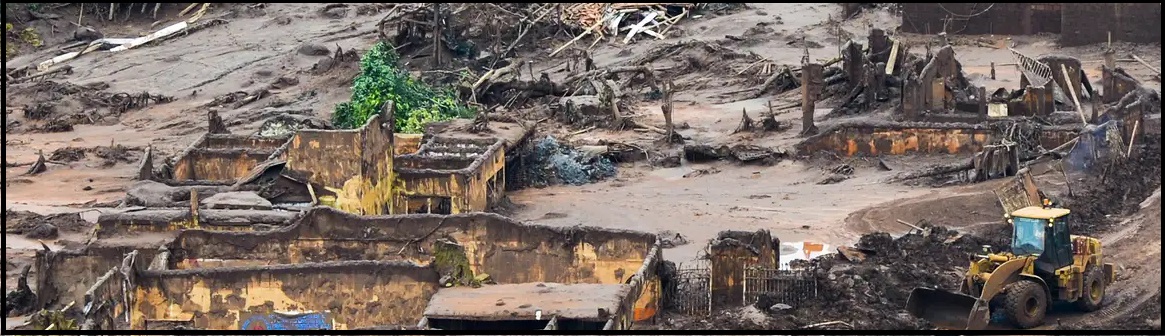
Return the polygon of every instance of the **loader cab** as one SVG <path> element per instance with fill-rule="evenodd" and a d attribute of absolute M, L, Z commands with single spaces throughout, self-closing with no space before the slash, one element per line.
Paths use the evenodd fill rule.
<path fill-rule="evenodd" d="M 1036 256 L 1035 266 L 1037 274 L 1043 277 L 1055 274 L 1055 270 L 1073 264 L 1072 246 L 1068 224 L 1070 211 L 1066 209 L 1046 207 L 1031 206 L 1014 211 L 1010 216 L 1009 220 L 1013 226 L 1012 253 L 1018 256 Z"/>

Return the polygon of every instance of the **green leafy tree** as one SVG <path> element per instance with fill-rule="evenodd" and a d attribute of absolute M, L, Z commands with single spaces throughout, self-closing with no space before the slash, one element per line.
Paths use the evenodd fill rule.
<path fill-rule="evenodd" d="M 424 124 L 458 118 L 468 118 L 474 115 L 474 110 L 461 102 L 452 90 L 434 88 L 414 78 L 398 66 L 399 56 L 390 45 L 379 42 L 362 57 L 360 65 L 361 73 L 355 78 L 350 101 L 338 104 L 333 117 L 333 124 L 340 128 L 352 129 L 360 127 L 374 114 L 378 113 L 385 102 L 390 101 L 394 102 L 396 125 L 394 131 L 404 133 L 422 133 Z"/>

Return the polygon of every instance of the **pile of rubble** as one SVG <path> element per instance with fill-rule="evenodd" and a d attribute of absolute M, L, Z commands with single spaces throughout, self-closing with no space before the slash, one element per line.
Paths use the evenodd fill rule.
<path fill-rule="evenodd" d="M 761 300 L 756 305 L 773 313 L 775 318 L 769 327 L 784 329 L 797 328 L 830 321 L 840 321 L 854 329 L 927 329 L 926 322 L 911 316 L 903 310 L 911 291 L 916 287 L 937 287 L 948 290 L 956 290 L 965 270 L 974 253 L 982 251 L 982 245 L 1004 246 L 1006 242 L 962 234 L 937 226 L 924 225 L 922 233 L 917 231 L 895 238 L 886 233 L 869 234 L 862 237 L 854 250 L 849 253 L 828 255 L 810 261 L 818 282 L 818 297 L 808 304 L 799 307 Z"/>
<path fill-rule="evenodd" d="M 520 165 L 522 178 L 526 186 L 539 187 L 562 184 L 581 185 L 598 181 L 616 175 L 616 168 L 611 160 L 599 153 L 583 151 L 561 143 L 551 136 L 547 136 L 534 144 L 530 153 L 524 156 Z"/>
<path fill-rule="evenodd" d="M 1133 146 L 1139 148 L 1130 159 L 1114 161 L 1111 165 L 1100 165 L 1093 167 L 1094 171 L 1082 180 L 1071 181 L 1072 195 L 1062 198 L 1065 207 L 1071 209 L 1074 215 L 1073 225 L 1071 229 L 1074 234 L 1089 235 L 1101 232 L 1116 222 L 1109 217 L 1135 210 L 1137 200 L 1143 200 L 1161 184 L 1161 142 L 1160 135 L 1147 134 Z"/>

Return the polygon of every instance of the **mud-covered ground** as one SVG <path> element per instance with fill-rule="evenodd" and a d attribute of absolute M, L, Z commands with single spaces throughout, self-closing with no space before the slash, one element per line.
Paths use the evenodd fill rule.
<path fill-rule="evenodd" d="M 641 161 L 613 163 L 615 177 L 578 186 L 572 177 L 582 172 L 591 180 L 609 175 L 608 164 L 588 157 L 586 165 L 546 163 L 568 172 L 558 182 L 510 193 L 515 218 L 548 225 L 591 225 L 680 234 L 692 243 L 665 250 L 665 258 L 678 262 L 693 260 L 717 231 L 769 229 L 784 242 L 811 241 L 837 246 L 865 245 L 876 252 L 860 264 L 828 257 L 816 261 L 824 294 L 818 303 L 774 311 L 767 303 L 705 319 L 675 316 L 661 319 L 660 329 L 793 328 L 837 319 L 857 328 L 926 328 L 901 311 L 912 286 L 950 286 L 966 266 L 968 250 L 987 241 L 999 246 L 1001 209 L 991 190 L 1003 181 L 933 188 L 881 182 L 897 173 L 964 159 L 968 155 L 796 160 L 785 158 L 765 167 L 721 161 L 664 167 L 658 160 L 681 150 L 681 145 L 665 145 L 657 132 L 574 125 L 551 117 L 551 107 L 559 98 L 494 89 L 481 97 L 488 102 L 514 100 L 493 113 L 538 124 L 538 136 L 555 135 L 557 143 L 574 146 L 622 143 L 646 154 Z M 358 57 L 378 39 L 377 22 L 393 10 L 391 5 L 257 4 L 215 4 L 198 22 L 204 29 L 117 53 L 92 53 L 67 62 L 71 70 L 5 89 L 5 289 L 15 286 L 14 276 L 43 242 L 54 250 L 85 241 L 97 210 L 82 213 L 86 226 L 59 212 L 75 213 L 121 200 L 145 148 L 153 145 L 155 158 L 175 154 L 207 130 L 206 113 L 215 109 L 233 133 L 250 133 L 268 118 L 283 115 L 328 121 L 336 103 L 349 99 Z M 803 53 L 820 63 L 838 56 L 839 45 L 851 38 L 864 43 L 871 26 L 893 32 L 900 21 L 892 11 L 873 9 L 839 22 L 841 7 L 826 3 L 773 3 L 718 7 L 682 20 L 661 39 L 637 38 L 632 42 L 583 40 L 558 56 L 547 55 L 583 30 L 559 24 L 536 25 L 519 41 L 524 25 L 515 23 L 527 5 L 482 6 L 454 12 L 448 38 L 456 42 L 444 65 L 434 70 L 421 42 L 400 47 L 408 68 L 425 79 L 456 84 L 456 72 L 467 69 L 477 74 L 499 67 L 498 58 L 531 60 L 518 79 L 527 81 L 541 74 L 556 82 L 577 74 L 567 64 L 589 56 L 595 67 L 646 66 L 675 85 L 673 118 L 686 144 L 749 144 L 787 151 L 801 139 L 798 108 L 800 93 L 757 89 L 777 68 L 798 67 Z M 1089 316 L 1064 315 L 1063 326 L 1160 327 L 1160 265 L 1159 177 L 1159 137 L 1138 161 L 1116 170 L 1104 181 L 1070 181 L 1074 198 L 1062 197 L 1083 219 L 1074 230 L 1104 238 L 1106 251 L 1120 272 L 1106 310 Z M 1014 62 L 1006 44 L 1031 56 L 1056 53 L 1079 57 L 1089 78 L 1098 82 L 1102 45 L 1062 48 L 1049 36 L 961 36 L 952 38 L 956 54 L 973 85 L 1017 88 L 1020 74 L 1012 67 L 997 67 L 995 80 L 988 78 L 989 65 Z M 36 16 L 20 13 L 23 24 L 42 32 L 43 48 L 22 48 L 18 57 L 6 58 L 6 70 L 35 64 L 61 53 L 76 29 L 77 6 L 49 6 Z M 82 20 L 108 37 L 137 37 L 178 21 L 182 5 L 166 4 L 155 18 L 133 14 L 124 21 L 107 22 L 87 13 Z M 621 112 L 639 124 L 663 127 L 659 93 L 628 78 Z M 886 119 L 891 105 L 856 115 L 824 119 L 840 98 L 830 96 L 817 104 L 818 128 L 842 121 Z M 777 131 L 734 133 L 743 111 L 756 120 L 772 106 L 781 127 Z M 1118 55 L 1136 54 L 1160 69 L 1160 47 L 1114 43 Z M 1150 70 L 1136 63 L 1121 63 L 1125 70 L 1152 89 L 1161 89 Z M 896 221 L 921 222 L 965 232 L 960 238 L 942 228 L 921 237 Z M 1056 195 L 1067 194 L 1058 172 L 1046 170 L 1036 178 Z M 45 173 L 23 175 L 40 152 L 48 161 Z M 915 46 L 938 42 L 936 36 L 897 35 Z M 57 229 L 57 239 L 25 237 L 32 232 L 48 232 L 46 221 Z M 39 218 L 35 223 L 7 221 L 20 210 L 22 218 Z M 826 183 L 842 165 L 853 171 Z M 561 152 L 575 163 L 581 153 Z M 258 100 L 239 100 L 257 93 Z M 841 301 L 849 308 L 829 307 Z"/>

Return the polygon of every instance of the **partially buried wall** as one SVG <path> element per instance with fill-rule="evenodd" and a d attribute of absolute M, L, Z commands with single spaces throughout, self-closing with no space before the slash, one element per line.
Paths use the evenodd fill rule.
<path fill-rule="evenodd" d="M 504 141 L 500 139 L 465 139 L 434 137 L 416 153 L 397 157 L 396 168 L 398 188 L 393 204 L 395 214 L 418 213 L 442 213 L 451 214 L 486 211 L 492 203 L 499 200 L 505 188 L 505 152 Z M 433 203 L 447 202 L 446 209 L 441 209 Z"/>
<path fill-rule="evenodd" d="M 475 274 L 486 273 L 499 283 L 551 282 L 566 283 L 623 283 L 643 265 L 656 241 L 655 235 L 640 232 L 591 228 L 559 228 L 524 224 L 495 214 L 477 213 L 444 216 L 430 215 L 357 216 L 326 207 L 315 207 L 297 223 L 282 229 L 263 232 L 232 232 L 189 230 L 180 233 L 171 246 L 171 268 L 192 268 L 208 260 L 217 260 L 227 264 L 294 264 L 298 263 L 352 260 L 405 260 L 428 264 L 437 239 L 453 240 L 464 247 L 471 267 Z"/>
<path fill-rule="evenodd" d="M 149 321 L 192 321 L 195 328 L 210 329 L 249 329 L 253 330 L 276 329 L 346 329 L 389 324 L 415 324 L 431 297 L 438 288 L 438 275 L 433 269 L 399 261 L 342 261 L 310 264 L 179 270 L 144 271 L 138 273 L 131 314 L 131 328 L 144 329 Z"/>
<path fill-rule="evenodd" d="M 250 266 L 352 260 L 407 261 L 424 264 L 434 260 L 433 252 L 439 240 L 453 241 L 464 248 L 472 274 L 487 274 L 499 285 L 537 282 L 630 285 L 630 295 L 621 302 L 625 309 L 618 310 L 629 320 L 641 321 L 653 317 L 657 311 L 660 287 L 655 271 L 662 254 L 655 235 L 631 231 L 590 228 L 558 228 L 524 224 L 495 214 L 477 213 L 443 216 L 431 215 L 357 216 L 326 207 L 317 207 L 308 212 L 301 221 L 287 228 L 265 232 L 218 232 L 191 230 L 182 232 L 170 247 L 170 268 L 195 269 L 210 267 Z"/>
<path fill-rule="evenodd" d="M 898 155 L 910 153 L 937 154 L 976 153 L 996 140 L 998 129 L 985 124 L 898 123 L 842 123 L 831 127 L 812 137 L 806 139 L 795 146 L 800 153 L 809 153 L 824 151 L 844 156 L 867 155 Z M 1075 137 L 1077 129 L 1069 127 L 1046 126 L 1040 133 L 1040 144 L 1045 148 L 1054 148 Z"/>
<path fill-rule="evenodd" d="M 37 251 L 35 262 L 36 290 L 38 297 L 38 307 L 54 309 L 73 303 L 75 307 L 83 307 L 85 302 L 85 294 L 97 281 L 111 269 L 120 265 L 127 254 L 134 251 L 135 247 L 117 246 L 102 246 L 94 244 L 79 250 Z M 148 260 L 158 253 L 156 249 L 145 249 L 139 252 L 138 257 Z M 146 262 L 138 265 L 145 268 Z"/>
<path fill-rule="evenodd" d="M 712 305 L 720 307 L 735 307 L 744 304 L 744 278 L 746 268 L 753 267 L 776 268 L 779 264 L 779 253 L 780 241 L 771 236 L 770 232 L 766 230 L 759 230 L 755 232 L 735 231 L 721 231 L 716 239 L 710 242 L 708 247 L 711 270 L 711 288 L 713 300 Z"/>
<path fill-rule="evenodd" d="M 343 210 L 360 214 L 386 214 L 390 211 L 393 186 L 393 163 L 394 139 L 391 121 L 375 114 L 361 128 L 353 130 L 299 130 L 290 141 L 286 153 L 286 173 L 305 178 L 314 186 L 317 194 L 331 194 L 335 197 L 334 206 Z"/>
<path fill-rule="evenodd" d="M 295 212 L 272 210 L 239 210 L 217 209 L 199 209 L 197 222 L 192 215 L 191 210 L 187 209 L 148 209 L 136 211 L 113 213 L 103 213 L 98 218 L 98 237 L 102 238 L 121 235 L 127 235 L 156 232 L 172 232 L 184 229 L 195 229 L 237 231 L 263 230 L 290 225 L 299 214 Z"/>
<path fill-rule="evenodd" d="M 248 174 L 255 166 L 264 161 L 288 141 L 288 137 L 272 138 L 225 134 L 205 134 L 179 155 L 173 170 L 173 180 L 177 182 L 188 181 L 203 181 L 212 182 L 233 181 Z"/>

